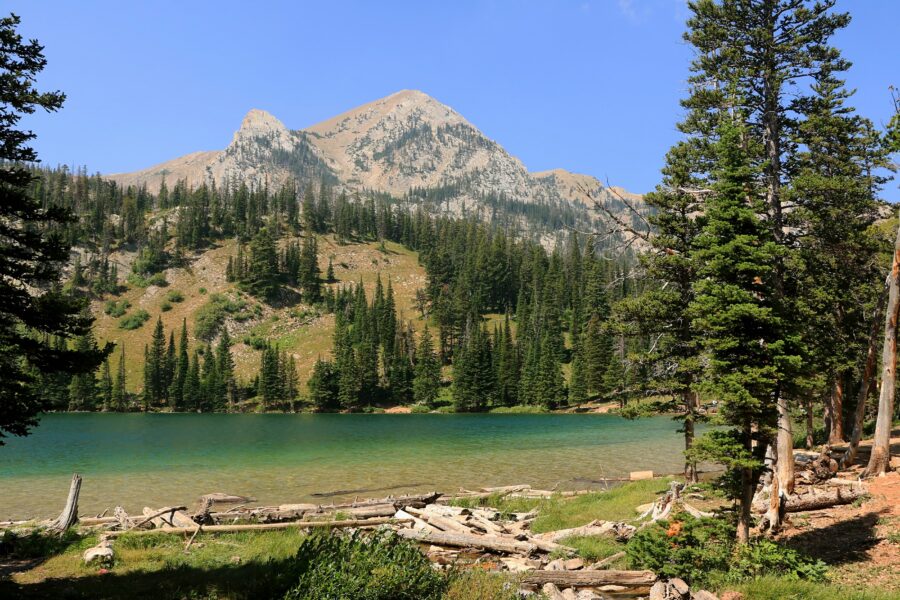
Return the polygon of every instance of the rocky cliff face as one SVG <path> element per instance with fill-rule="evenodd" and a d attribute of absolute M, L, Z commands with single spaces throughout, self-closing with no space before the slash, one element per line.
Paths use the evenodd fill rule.
<path fill-rule="evenodd" d="M 229 146 L 221 151 L 194 153 L 139 172 L 109 176 L 123 185 L 146 185 L 152 192 L 158 189 L 164 176 L 170 184 L 185 178 L 189 186 L 211 183 L 243 182 L 248 185 L 277 187 L 292 178 L 303 184 L 324 179 L 346 190 L 375 190 L 401 197 L 415 190 L 441 189 L 442 208 L 457 213 L 474 208 L 487 196 L 516 202 L 583 211 L 597 202 L 617 204 L 619 193 L 612 194 L 598 179 L 561 170 L 530 173 L 523 164 L 452 109 L 418 90 L 404 90 L 347 112 L 304 130 L 291 130 L 268 112 L 254 109 L 247 114 Z M 642 207 L 641 196 L 620 191 L 622 196 Z"/>

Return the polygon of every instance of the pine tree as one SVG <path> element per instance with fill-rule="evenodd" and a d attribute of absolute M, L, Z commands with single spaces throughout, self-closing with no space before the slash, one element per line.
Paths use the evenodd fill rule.
<path fill-rule="evenodd" d="M 498 388 L 498 404 L 502 406 L 512 406 L 518 403 L 518 390 L 521 372 L 519 349 L 513 340 L 508 313 L 495 338 L 495 346 Z"/>
<path fill-rule="evenodd" d="M 337 374 L 335 373 L 334 364 L 319 357 L 314 365 L 312 373 L 307 383 L 310 399 L 317 411 L 324 411 L 333 410 L 339 407 Z"/>
<path fill-rule="evenodd" d="M 255 296 L 269 300 L 275 299 L 280 290 L 278 267 L 278 256 L 275 241 L 268 228 L 264 227 L 257 232 L 250 245 L 250 260 L 246 270 L 241 269 L 243 275 L 241 280 L 248 291 Z"/>
<path fill-rule="evenodd" d="M 606 374 L 613 359 L 613 343 L 610 335 L 604 328 L 599 314 L 593 314 L 587 324 L 582 342 L 584 361 L 585 379 L 590 393 L 604 394 L 608 393 Z"/>
<path fill-rule="evenodd" d="M 797 244 L 787 222 L 784 207 L 791 171 L 791 156 L 800 150 L 791 138 L 795 126 L 803 121 L 815 92 L 810 85 L 820 74 L 837 74 L 851 66 L 830 43 L 830 38 L 850 22 L 850 14 L 831 11 L 836 0 L 811 1 L 807 0 L 724 0 L 717 2 L 707 0 L 690 4 L 692 13 L 685 38 L 695 49 L 691 79 L 692 95 L 682 103 L 690 112 L 680 129 L 694 138 L 694 147 L 700 149 L 704 159 L 712 163 L 719 161 L 718 146 L 712 142 L 721 119 L 737 114 L 742 118 L 744 150 L 751 165 L 758 166 L 758 182 L 763 191 L 765 222 L 773 243 L 782 249 L 774 257 L 772 310 L 783 325 L 799 332 L 805 322 L 802 307 L 791 298 L 790 292 L 798 283 L 792 280 L 796 272 L 787 266 L 795 259 Z M 804 382 L 797 372 L 788 372 L 786 364 L 800 365 L 790 361 L 782 365 L 782 375 L 774 390 L 778 419 L 775 440 L 761 439 L 762 445 L 770 445 L 775 460 L 774 499 L 769 516 L 772 526 L 778 528 L 784 498 L 793 490 L 794 473 L 791 401 L 804 392 L 795 386 Z M 800 335 L 788 335 L 798 347 L 785 352 L 803 354 Z M 740 111 L 735 110 L 736 99 L 740 100 Z"/>
<path fill-rule="evenodd" d="M 196 347 L 191 358 L 183 390 L 183 400 L 185 409 L 198 412 L 202 412 L 202 397 L 200 367 L 200 357 Z"/>
<path fill-rule="evenodd" d="M 189 367 L 189 359 L 188 336 L 186 325 L 186 319 L 183 319 L 183 323 L 179 341 L 178 352 L 174 362 L 172 381 L 169 391 L 170 404 L 177 410 L 182 409 L 184 405 L 183 391 Z"/>
<path fill-rule="evenodd" d="M 87 301 L 61 290 L 61 269 L 69 257 L 69 245 L 56 233 L 56 226 L 67 226 L 75 220 L 68 211 L 53 203 L 45 205 L 29 195 L 29 188 L 35 178 L 25 164 L 37 162 L 37 153 L 26 144 L 35 137 L 33 133 L 15 128 L 22 116 L 34 113 L 38 107 L 52 113 L 60 108 L 65 98 L 61 92 L 39 92 L 32 83 L 46 65 L 42 47 L 35 39 L 25 43 L 16 30 L 21 20 L 15 14 L 0 19 L 0 61 L 2 65 L 3 91 L 0 101 L 0 218 L 3 230 L 0 240 L 0 297 L 4 300 L 0 309 L 0 370 L 3 380 L 0 391 L 0 441 L 4 435 L 27 435 L 44 403 L 38 374 L 63 373 L 92 376 L 111 349 L 81 344 L 57 344 L 52 339 L 57 336 L 66 341 L 89 334 L 93 320 L 84 310 Z"/>
<path fill-rule="evenodd" d="M 105 412 L 110 410 L 113 406 L 113 392 L 114 386 L 109 363 L 108 357 L 104 362 L 102 372 L 100 387 L 101 410 Z"/>
<path fill-rule="evenodd" d="M 297 281 L 303 290 L 305 302 L 314 303 L 321 301 L 321 272 L 318 265 L 318 250 L 317 239 L 312 230 L 308 230 L 304 238 L 298 264 L 297 275 Z"/>
<path fill-rule="evenodd" d="M 125 347 L 123 344 L 118 361 L 117 375 L 113 391 L 113 408 L 117 411 L 122 411 L 125 409 L 127 396 L 126 387 L 125 354 Z"/>
<path fill-rule="evenodd" d="M 464 343 L 454 358 L 453 369 L 454 380 L 453 397 L 455 408 L 459 412 L 478 412 L 493 404 L 497 387 L 496 376 L 492 362 L 492 351 L 489 337 L 483 327 L 475 324 L 470 321 Z"/>
<path fill-rule="evenodd" d="M 427 325 L 421 335 L 416 353 L 413 384 L 413 397 L 415 403 L 427 406 L 433 406 L 439 394 L 441 382 L 441 367 L 437 356 L 434 351 L 433 341 Z"/>
<path fill-rule="evenodd" d="M 749 534 L 751 503 L 766 444 L 757 444 L 775 431 L 777 416 L 775 401 L 777 388 L 785 366 L 797 361 L 797 357 L 786 354 L 788 346 L 783 336 L 783 324 L 773 307 L 776 300 L 776 265 L 780 250 L 769 229 L 760 217 L 764 209 L 761 199 L 753 192 L 754 170 L 744 149 L 745 140 L 742 125 L 723 118 L 720 126 L 714 191 L 705 202 L 705 223 L 697 241 L 696 259 L 700 265 L 692 309 L 698 330 L 703 331 L 703 342 L 709 357 L 709 388 L 721 402 L 720 417 L 731 428 L 708 433 L 695 444 L 696 456 L 722 463 L 739 483 L 732 491 L 739 504 L 738 540 L 746 543 Z"/>
<path fill-rule="evenodd" d="M 153 386 L 153 369 L 150 364 L 150 357 L 149 348 L 145 343 L 144 350 L 144 356 L 143 389 L 141 395 L 141 399 L 142 407 L 145 412 L 149 411 L 152 402 Z"/>
<path fill-rule="evenodd" d="M 588 399 L 587 379 L 584 364 L 584 360 L 581 352 L 576 352 L 571 363 L 572 367 L 571 371 L 569 387 L 569 404 L 575 406 L 585 403 Z"/>
<path fill-rule="evenodd" d="M 95 410 L 98 397 L 97 383 L 95 375 L 92 371 L 91 373 L 78 373 L 72 376 L 69 388 L 69 411 L 76 411 Z M 81 353 L 88 353 L 97 348 L 93 336 L 90 332 L 85 335 L 80 336 L 75 339 L 75 351 Z"/>
<path fill-rule="evenodd" d="M 216 351 L 216 361 L 218 376 L 219 388 L 216 393 L 215 406 L 218 411 L 226 408 L 231 409 L 236 401 L 237 384 L 234 374 L 234 361 L 231 355 L 231 340 L 229 335 L 227 329 L 223 328 Z"/>
<path fill-rule="evenodd" d="M 161 317 L 158 318 L 145 359 L 145 386 L 144 395 L 146 407 L 159 405 L 163 400 L 167 390 L 165 385 L 167 369 L 167 358 L 166 341 Z"/>

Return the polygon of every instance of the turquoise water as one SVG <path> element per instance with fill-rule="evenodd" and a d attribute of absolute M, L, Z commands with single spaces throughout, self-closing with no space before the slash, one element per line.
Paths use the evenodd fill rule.
<path fill-rule="evenodd" d="M 441 491 L 523 483 L 544 489 L 560 483 L 563 490 L 590 487 L 590 481 L 648 468 L 663 474 L 682 470 L 682 440 L 672 419 L 661 417 L 630 421 L 611 415 L 367 415 L 91 414 L 54 414 L 45 416 L 29 438 L 9 438 L 0 451 L 0 519 L 44 517 L 60 512 L 72 472 L 82 474 L 81 514 L 96 513 L 120 503 L 131 513 L 145 506 L 192 505 L 203 493 L 220 492 L 251 496 L 261 503 L 326 502 L 336 499 L 436 489 Z"/>

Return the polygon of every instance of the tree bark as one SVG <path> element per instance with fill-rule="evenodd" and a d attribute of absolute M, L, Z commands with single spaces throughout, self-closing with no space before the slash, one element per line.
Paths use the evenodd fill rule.
<path fill-rule="evenodd" d="M 825 490 L 816 490 L 810 493 L 790 496 L 784 505 L 785 512 L 792 513 L 818 510 L 838 505 L 850 504 L 856 500 L 865 496 L 867 492 L 862 486 L 848 488 L 844 487 L 836 487 Z M 763 505 L 757 508 L 758 513 L 766 510 Z"/>
<path fill-rule="evenodd" d="M 831 400 L 831 425 L 829 433 L 828 442 L 831 446 L 840 444 L 844 441 L 843 418 L 843 408 L 844 392 L 843 373 L 838 372 L 835 378 Z"/>
<path fill-rule="evenodd" d="M 805 445 L 808 450 L 812 449 L 814 445 L 814 427 L 813 404 L 812 397 L 807 397 L 805 404 L 806 430 L 806 436 Z"/>
<path fill-rule="evenodd" d="M 323 528 L 372 527 L 401 522 L 406 522 L 402 520 L 385 518 L 374 518 L 363 520 L 299 521 L 279 523 L 224 525 L 217 525 L 203 526 L 203 533 L 235 532 L 250 531 L 260 531 L 295 528 Z M 117 537 L 121 535 L 150 535 L 164 533 L 183 533 L 193 531 L 192 529 L 177 527 L 161 527 L 156 529 L 144 530 L 112 531 L 105 533 L 109 537 Z"/>
<path fill-rule="evenodd" d="M 78 501 L 82 480 L 80 475 L 75 474 L 72 479 L 65 506 L 59 517 L 48 526 L 49 530 L 63 533 L 75 524 L 78 520 Z"/>
<path fill-rule="evenodd" d="M 749 533 L 751 518 L 751 508 L 754 492 L 754 485 L 752 469 L 747 467 L 741 468 L 741 497 L 736 534 L 736 540 L 738 544 L 746 544 L 749 540 Z M 752 451 L 750 440 L 750 425 L 747 421 L 744 428 L 745 448 L 748 452 Z"/>
<path fill-rule="evenodd" d="M 886 279 L 884 289 L 877 303 L 871 326 L 866 360 L 858 393 L 850 442 L 846 451 L 839 462 L 839 468 L 844 469 L 855 462 L 864 423 L 866 405 L 874 378 L 877 358 L 877 348 L 880 326 L 880 319 L 884 311 L 890 288 L 890 276 Z"/>
<path fill-rule="evenodd" d="M 888 470 L 890 457 L 890 436 L 893 414 L 893 406 L 895 391 L 895 375 L 897 355 L 897 332 L 898 310 L 900 310 L 900 226 L 897 235 L 889 280 L 888 304 L 885 313 L 884 336 L 882 355 L 882 378 L 875 435 L 869 462 L 862 477 L 871 477 L 883 474 Z"/>
<path fill-rule="evenodd" d="M 593 587 L 607 585 L 617 585 L 631 587 L 651 586 L 657 579 L 656 575 L 650 571 L 591 570 L 565 571 L 538 570 L 527 573 L 522 580 L 522 584 L 542 586 L 548 582 L 563 587 Z"/>
<path fill-rule="evenodd" d="M 783 393 L 779 393 L 777 399 L 778 419 L 775 454 L 776 461 L 774 466 L 775 472 L 773 476 L 769 510 L 766 516 L 766 520 L 770 530 L 776 531 L 780 529 L 785 511 L 785 502 L 794 489 L 794 472 L 793 439 L 791 417 L 786 398 Z"/>
<path fill-rule="evenodd" d="M 476 548 L 501 553 L 531 555 L 539 548 L 534 543 L 518 541 L 514 538 L 505 538 L 497 536 L 480 535 L 444 532 L 432 532 L 423 530 L 401 529 L 396 532 L 400 536 L 410 540 L 444 546 L 468 548 Z"/>

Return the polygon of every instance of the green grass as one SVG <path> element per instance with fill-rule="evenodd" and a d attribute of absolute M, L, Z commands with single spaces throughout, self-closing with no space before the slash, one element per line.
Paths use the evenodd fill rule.
<path fill-rule="evenodd" d="M 635 510 L 636 506 L 651 502 L 667 490 L 670 478 L 658 479 L 630 482 L 606 491 L 568 498 L 554 497 L 540 507 L 540 515 L 532 525 L 532 530 L 538 533 L 581 526 L 595 519 L 614 521 L 630 520 L 638 516 Z"/>
<path fill-rule="evenodd" d="M 746 600 L 900 600 L 900 592 L 877 591 L 872 589 L 856 589 L 833 584 L 814 583 L 805 581 L 797 581 L 776 577 L 763 577 L 737 584 L 723 586 L 722 590 L 733 590 L 741 592 Z"/>
<path fill-rule="evenodd" d="M 614 538 L 605 536 L 578 536 L 563 539 L 560 543 L 575 549 L 578 556 L 589 562 L 595 562 L 604 559 L 625 549 L 625 544 L 616 541 Z M 624 556 L 620 561 L 615 561 L 611 568 L 624 567 L 626 561 Z"/>
<path fill-rule="evenodd" d="M 119 322 L 119 328 L 125 330 L 132 330 L 140 328 L 150 317 L 149 313 L 146 310 L 140 309 L 130 315 L 123 317 Z"/>
<path fill-rule="evenodd" d="M 493 573 L 480 570 L 456 571 L 450 575 L 450 586 L 445 596 L 445 600 L 517 600 L 519 597 L 516 592 L 517 587 L 515 578 L 507 573 Z"/>

